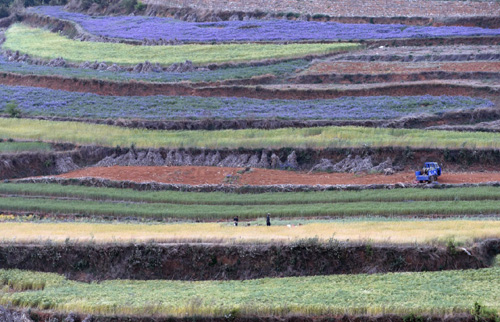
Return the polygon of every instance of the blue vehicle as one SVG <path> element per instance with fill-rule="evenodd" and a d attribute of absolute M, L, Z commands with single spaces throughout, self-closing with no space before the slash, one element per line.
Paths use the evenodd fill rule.
<path fill-rule="evenodd" d="M 437 162 L 425 162 L 424 167 L 423 166 L 422 171 L 415 171 L 416 179 L 419 183 L 428 182 L 430 183 L 436 181 L 439 176 L 440 176 L 442 171 L 440 166 L 439 166 Z"/>

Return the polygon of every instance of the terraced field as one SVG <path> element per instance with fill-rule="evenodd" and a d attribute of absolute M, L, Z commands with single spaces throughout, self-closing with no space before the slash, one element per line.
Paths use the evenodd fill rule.
<path fill-rule="evenodd" d="M 7 73 L 13 73 L 21 75 L 58 76 L 67 78 L 88 79 L 93 79 L 113 81 L 128 81 L 133 80 L 145 82 L 177 82 L 181 81 L 200 82 L 211 82 L 229 80 L 243 80 L 268 74 L 272 74 L 279 78 L 292 73 L 296 70 L 307 65 L 309 61 L 303 60 L 294 60 L 277 63 L 271 65 L 230 67 L 221 69 L 209 70 L 205 69 L 183 72 L 159 73 L 154 71 L 137 73 L 126 70 L 121 72 L 103 70 L 87 69 L 67 66 L 63 67 L 58 67 L 30 64 L 25 62 L 9 61 L 4 57 L 0 57 L 0 71 Z"/>
<path fill-rule="evenodd" d="M 0 207 L 0 322 L 180 321 L 403 321 L 498 321 L 500 314 L 499 273 L 500 235 L 500 5 L 499 1 L 340 1 L 190 1 L 165 0 L 71 1 L 60 6 L 4 7 L 13 15 L 0 19 Z M 443 167 L 436 183 L 416 182 L 415 171 L 431 160 Z"/>
<path fill-rule="evenodd" d="M 291 58 L 309 55 L 325 55 L 334 51 L 347 50 L 356 48 L 357 44 L 301 44 L 279 45 L 266 44 L 216 45 L 183 45 L 176 47 L 166 46 L 140 47 L 123 44 L 107 43 L 95 43 L 74 41 L 41 29 L 30 28 L 22 25 L 13 25 L 6 33 L 7 39 L 2 48 L 16 51 L 36 57 L 46 59 L 56 59 L 64 52 L 64 58 L 71 62 L 102 61 L 126 65 L 136 64 L 149 61 L 166 65 L 183 62 L 187 58 L 196 64 L 234 62 L 282 58 Z"/>
<path fill-rule="evenodd" d="M 259 119 L 274 118 L 302 120 L 339 119 L 390 119 L 410 115 L 416 112 L 442 112 L 458 110 L 469 110 L 492 107 L 493 103 L 486 99 L 456 96 L 418 96 L 396 97 L 385 96 L 375 97 L 343 97 L 338 99 L 320 100 L 309 100 L 307 109 L 303 108 L 304 101 L 298 100 L 261 100 L 257 99 L 212 97 L 206 98 L 191 96 L 154 96 L 142 97 L 104 96 L 86 93 L 75 93 L 59 90 L 41 89 L 30 87 L 0 85 L 0 93 L 7 102 L 16 101 L 24 115 L 37 116 L 77 117 L 94 119 L 105 118 L 136 118 L 162 120 L 203 119 L 209 118 L 222 119 L 240 119 L 248 118 Z"/>
<path fill-rule="evenodd" d="M 342 40 L 412 38 L 447 37 L 452 36 L 478 36 L 497 35 L 499 30 L 473 27 L 440 27 L 406 26 L 398 24 L 347 24 L 324 22 L 292 21 L 286 20 L 260 20 L 249 22 L 236 20 L 228 22 L 195 23 L 163 18 L 153 17 L 97 17 L 82 14 L 66 12 L 60 7 L 36 7 L 31 12 L 59 19 L 68 20 L 77 24 L 92 35 L 124 39 L 141 40 L 192 42 L 227 42 L 250 41 L 295 41 L 308 40 L 319 41 L 328 40 L 333 41 Z"/>
<path fill-rule="evenodd" d="M 497 54 L 498 50 L 497 46 L 463 46 L 459 48 L 452 48 L 445 46 L 433 46 L 431 47 L 386 47 L 374 48 L 338 56 L 325 60 L 318 61 L 289 79 L 290 81 L 302 83 L 334 83 L 379 82 L 428 80 L 435 79 L 461 79 L 480 80 L 485 83 L 498 83 L 500 69 Z"/>
<path fill-rule="evenodd" d="M 233 315 L 285 315 L 290 314 L 319 315 L 352 313 L 359 314 L 378 314 L 389 309 L 400 314 L 438 312 L 442 313 L 459 312 L 470 312 L 470 302 L 479 301 L 493 310 L 498 310 L 499 295 L 498 268 L 490 269 L 435 273 L 337 276 L 216 282 L 212 281 L 198 282 L 166 281 L 107 281 L 97 284 L 89 284 L 67 281 L 61 275 L 15 271 L 0 271 L 2 283 L 19 292 L 3 294 L 0 300 L 4 303 L 16 303 L 44 309 L 69 310 L 95 314 L 167 314 L 173 316 L 198 315 L 210 316 Z M 166 299 L 161 303 L 158 298 Z"/>
<path fill-rule="evenodd" d="M 330 63 L 318 63 L 307 70 L 307 73 L 316 74 L 332 72 L 346 74 L 357 73 L 364 71 L 372 74 L 413 72 L 411 71 L 421 72 L 432 71 L 438 69 L 444 72 L 456 72 L 465 71 L 469 72 L 482 71 L 500 71 L 499 62 L 494 62 L 474 63 L 476 62 L 458 63 L 451 62 L 445 63 L 436 63 L 432 62 L 427 64 L 413 64 L 409 63 L 405 64 L 395 63 L 373 63 L 355 62 L 351 63 L 337 62 L 332 62 Z"/>
<path fill-rule="evenodd" d="M 37 243 L 41 241 L 63 242 L 68 241 L 107 243 L 153 242 L 162 243 L 200 242 L 211 243 L 263 243 L 276 242 L 289 243 L 307 239 L 316 239 L 321 242 L 334 238 L 339 241 L 362 242 L 368 241 L 379 244 L 405 244 L 416 243 L 421 244 L 446 245 L 450 240 L 460 245 L 473 244 L 474 240 L 499 237 L 500 222 L 495 217 L 433 220 L 411 220 L 372 218 L 358 218 L 351 220 L 272 219 L 272 227 L 266 227 L 264 218 L 246 222 L 236 230 L 231 222 L 213 223 L 177 223 L 165 224 L 117 223 L 96 222 L 92 223 L 83 221 L 71 222 L 54 222 L 54 220 L 24 217 L 24 222 L 15 221 L 23 218 L 10 214 L 0 215 L 3 242 L 14 241 L 22 243 Z"/>
<path fill-rule="evenodd" d="M 6 194 L 2 199 L 2 210 L 6 212 L 34 212 L 44 214 L 65 216 L 102 217 L 107 216 L 120 219 L 127 218 L 147 218 L 159 220 L 184 219 L 200 221 L 230 219 L 236 214 L 242 219 L 254 219 L 262 216 L 267 213 L 277 218 L 316 217 L 396 216 L 425 216 L 434 215 L 439 216 L 462 215 L 497 215 L 500 204 L 497 188 L 485 189 L 487 194 L 475 198 L 471 196 L 465 196 L 463 201 L 458 195 L 447 192 L 440 194 L 434 193 L 432 205 L 427 200 L 419 198 L 419 192 L 415 193 L 416 197 L 405 197 L 412 194 L 398 190 L 399 195 L 390 202 L 378 200 L 374 200 L 370 197 L 356 196 L 352 193 L 344 194 L 347 198 L 336 198 L 336 193 L 330 193 L 323 196 L 327 199 L 309 200 L 307 196 L 290 203 L 285 200 L 278 200 L 279 196 L 267 195 L 271 200 L 266 202 L 251 195 L 248 201 L 240 197 L 240 201 L 235 203 L 231 195 L 223 196 L 226 202 L 211 200 L 207 205 L 203 200 L 212 196 L 199 195 L 203 199 L 197 202 L 194 192 L 180 197 L 182 199 L 190 198 L 190 203 L 170 199 L 166 202 L 132 202 L 126 199 L 109 201 L 98 189 L 88 189 L 90 193 L 99 195 L 98 200 L 94 201 L 84 195 L 75 194 L 69 199 L 56 197 L 43 191 L 40 196 L 34 193 L 27 196 L 13 194 L 9 191 L 17 187 L 10 188 L 5 186 Z M 287 196 L 286 198 L 300 198 L 301 194 Z M 346 202 L 350 196 L 359 200 Z M 381 198 L 386 198 L 390 198 L 390 194 Z M 61 190 L 56 195 L 63 194 Z M 321 196 L 311 196 L 316 199 Z M 493 193 L 491 197 L 486 196 Z"/>
<path fill-rule="evenodd" d="M 126 146 L 133 143 L 136 147 L 151 148 L 228 148 L 232 149 L 243 148 L 253 148 L 257 149 L 289 147 L 304 148 L 357 147 L 367 146 L 376 147 L 398 146 L 402 147 L 443 148 L 457 148 L 464 147 L 497 149 L 500 145 L 500 133 L 437 131 L 394 129 L 351 127 L 320 127 L 299 129 L 291 128 L 272 130 L 255 130 L 193 131 L 161 131 L 129 129 L 103 125 L 96 125 L 73 122 L 65 122 L 30 120 L 0 119 L 0 135 L 17 139 L 39 140 L 53 142 L 68 142 L 76 144 L 91 144 L 109 146 L 121 145 Z"/>

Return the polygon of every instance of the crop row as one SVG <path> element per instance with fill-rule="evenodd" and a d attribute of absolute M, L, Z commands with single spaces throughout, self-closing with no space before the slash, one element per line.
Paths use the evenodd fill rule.
<path fill-rule="evenodd" d="M 1 210 L 8 211 L 38 212 L 54 214 L 73 214 L 81 216 L 111 216 L 121 218 L 150 218 L 164 220 L 173 218 L 178 219 L 201 220 L 228 219 L 237 215 L 244 219 L 251 219 L 261 217 L 268 213 L 276 217 L 304 217 L 329 216 L 338 217 L 361 216 L 400 216 L 441 215 L 469 215 L 498 214 L 500 210 L 500 201 L 496 200 L 466 201 L 437 201 L 430 203 L 426 201 L 404 202 L 361 202 L 313 203 L 305 204 L 298 208 L 295 204 L 247 205 L 212 205 L 192 204 L 188 205 L 164 203 L 136 203 L 82 200 L 63 200 L 46 197 L 35 198 L 21 197 L 2 197 Z"/>
<path fill-rule="evenodd" d="M 62 222 L 51 219 L 39 220 L 28 216 L 20 217 L 0 214 L 0 242 L 40 243 L 40 241 L 63 242 L 71 240 L 85 243 L 91 241 L 100 243 L 109 242 L 127 243 L 140 241 L 145 242 L 204 242 L 231 243 L 280 242 L 287 243 L 312 238 L 322 242 L 328 242 L 332 237 L 340 241 L 370 241 L 376 243 L 448 244 L 451 239 L 456 245 L 471 244 L 479 239 L 492 238 L 500 238 L 500 220 L 496 218 L 477 218 L 471 217 L 458 219 L 454 218 L 444 219 L 414 219 L 406 220 L 399 218 L 370 218 L 362 217 L 336 220 L 282 219 L 271 217 L 271 227 L 266 226 L 264 218 L 246 222 L 235 228 L 231 222 L 215 223 L 159 223 L 115 222 L 109 223 L 83 219 L 75 222 Z"/>
<path fill-rule="evenodd" d="M 8 285 L 14 292 L 0 290 L 0 303 L 26 307 L 96 314 L 114 314 L 188 316 L 219 316 L 274 315 L 301 314 L 305 315 L 350 314 L 412 313 L 445 314 L 463 312 L 471 313 L 477 301 L 495 312 L 500 311 L 500 267 L 488 269 L 438 272 L 343 275 L 308 277 L 277 278 L 237 281 L 202 281 L 198 282 L 180 281 L 144 281 L 110 280 L 91 284 L 67 280 L 56 274 L 14 270 L 0 270 L 0 285 Z M 32 285 L 34 290 L 22 291 Z"/>
<path fill-rule="evenodd" d="M 297 69 L 305 67 L 308 63 L 306 60 L 295 60 L 260 66 L 248 66 L 221 68 L 213 70 L 200 70 L 189 72 L 144 72 L 138 73 L 126 71 L 112 71 L 88 69 L 73 67 L 55 67 L 43 65 L 36 65 L 23 62 L 10 62 L 0 55 L 0 72 L 6 72 L 27 75 L 52 75 L 70 78 L 87 79 L 94 79 L 118 81 L 140 80 L 146 82 L 176 82 L 180 81 L 203 82 L 208 82 L 232 79 L 247 79 L 252 77 L 267 74 L 271 74 L 281 78 L 292 73 Z"/>
<path fill-rule="evenodd" d="M 415 113 L 438 113 L 451 110 L 489 107 L 494 104 L 490 100 L 459 96 L 412 96 L 394 97 L 386 96 L 364 97 L 343 97 L 335 99 L 320 99 L 304 101 L 298 100 L 264 100 L 248 98 L 236 98 L 172 96 L 103 96 L 95 94 L 19 86 L 8 86 L 0 85 L 0 112 L 12 101 L 17 102 L 23 114 L 91 118 L 121 118 L 160 119 L 193 119 L 216 118 L 224 119 L 243 118 L 325 119 L 384 119 L 400 117 Z"/>
<path fill-rule="evenodd" d="M 148 61 L 165 65 L 183 62 L 188 59 L 195 64 L 201 64 L 248 61 L 278 58 L 291 58 L 312 55 L 323 55 L 338 51 L 357 48 L 358 44 L 350 43 L 328 44 L 290 44 L 286 45 L 268 44 L 242 44 L 200 45 L 160 46 L 139 46 L 117 43 L 84 42 L 68 39 L 61 35 L 42 29 L 31 28 L 21 24 L 15 24 L 6 31 L 6 40 L 2 47 L 14 51 L 19 51 L 24 54 L 28 54 L 34 57 L 46 59 L 54 59 L 60 57 L 72 62 L 101 61 L 126 65 L 142 63 Z"/>
<path fill-rule="evenodd" d="M 108 146 L 129 146 L 133 144 L 137 147 L 168 148 L 256 148 L 265 148 L 269 149 L 285 147 L 308 148 L 349 147 L 357 147 L 366 146 L 377 147 L 396 146 L 448 148 L 500 148 L 500 133 L 439 131 L 379 128 L 343 127 L 289 128 L 269 130 L 248 129 L 242 130 L 198 131 L 168 131 L 122 128 L 113 126 L 89 124 L 77 122 L 62 122 L 20 119 L 10 119 L 0 118 L 0 138 L 10 138 L 22 140 L 53 141 L 80 144 L 94 144 Z"/>
<path fill-rule="evenodd" d="M 130 189 L 104 188 L 77 186 L 63 186 L 56 184 L 48 184 L 0 183 L 0 194 L 8 195 L 35 196 L 58 198 L 71 198 L 101 201 L 114 201 L 152 203 L 160 203 L 188 205 L 286 205 L 332 203 L 381 202 L 385 203 L 390 202 L 441 201 L 461 201 L 500 200 L 500 188 L 495 187 L 454 188 L 450 189 L 418 189 L 414 188 L 390 190 L 336 191 L 271 193 L 249 194 L 241 194 L 217 192 L 204 193 L 196 192 L 166 191 L 138 191 Z"/>
<path fill-rule="evenodd" d="M 72 12 L 64 11 L 62 6 L 43 6 L 30 9 L 34 12 L 53 17 L 72 21 L 79 24 L 87 31 L 93 34 L 107 37 L 140 40 L 144 39 L 191 42 L 263 41 L 337 40 L 344 41 L 348 40 L 371 39 L 422 38 L 461 36 L 500 35 L 500 29 L 487 29 L 475 27 L 444 26 L 440 27 L 418 26 L 410 26 L 399 24 L 350 24 L 330 22 L 279 20 L 262 20 L 211 22 L 189 22 L 167 18 L 143 16 L 112 16 L 98 17 Z"/>

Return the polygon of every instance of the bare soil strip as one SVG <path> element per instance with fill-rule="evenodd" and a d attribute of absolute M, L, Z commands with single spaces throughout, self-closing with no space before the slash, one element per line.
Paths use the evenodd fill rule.
<path fill-rule="evenodd" d="M 402 183 L 409 184 L 414 182 L 416 176 L 411 172 L 402 172 L 388 176 L 381 174 L 326 173 L 310 173 L 278 170 L 260 169 L 254 168 L 250 172 L 238 173 L 242 168 L 178 166 L 159 167 L 149 166 L 114 166 L 110 167 L 95 167 L 82 169 L 57 176 L 64 178 L 75 178 L 90 177 L 106 179 L 117 181 L 152 182 L 175 184 L 186 184 L 193 185 L 216 184 L 253 185 L 272 185 L 293 184 L 298 185 L 302 184 L 309 185 L 346 185 L 391 184 Z M 452 184 L 467 183 L 476 183 L 500 181 L 500 172 L 477 172 L 445 173 L 438 179 L 440 183 Z"/>

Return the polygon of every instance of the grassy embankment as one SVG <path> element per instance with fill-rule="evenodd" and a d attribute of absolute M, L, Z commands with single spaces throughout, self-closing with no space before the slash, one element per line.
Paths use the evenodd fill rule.
<path fill-rule="evenodd" d="M 167 131 L 157 130 L 131 129 L 105 125 L 101 125 L 72 122 L 62 122 L 20 119 L 0 119 L 0 137 L 8 137 L 16 139 L 59 142 L 68 142 L 78 144 L 92 144 L 108 146 L 129 146 L 133 144 L 137 147 L 145 148 L 149 147 L 158 148 L 229 148 L 233 149 L 242 148 L 280 148 L 284 147 L 307 148 L 348 147 L 385 147 L 390 146 L 432 148 L 500 148 L 500 133 L 440 131 L 376 128 L 349 127 L 286 128 L 271 130 L 248 129 L 242 130 L 198 131 Z"/>
<path fill-rule="evenodd" d="M 100 61 L 125 65 L 142 63 L 146 61 L 167 65 L 191 60 L 195 64 L 202 64 L 247 61 L 268 59 L 295 58 L 310 55 L 322 55 L 337 51 L 349 50 L 357 48 L 358 44 L 351 43 L 329 44 L 291 44 L 285 45 L 263 44 L 239 44 L 205 45 L 153 46 L 138 46 L 116 43 L 83 42 L 72 40 L 46 30 L 33 28 L 20 24 L 15 24 L 6 31 L 6 42 L 2 45 L 3 49 L 17 50 L 35 57 L 46 59 L 61 57 L 71 62 Z"/>
<path fill-rule="evenodd" d="M 0 142 L 0 153 L 7 153 L 30 152 L 35 152 L 50 151 L 52 148 L 49 143 L 39 142 Z"/>
<path fill-rule="evenodd" d="M 121 314 L 189 316 L 221 316 L 229 313 L 234 316 L 257 315 L 274 315 L 281 316 L 289 314 L 317 315 L 330 314 L 370 314 L 393 313 L 405 314 L 414 313 L 444 314 L 471 311 L 476 301 L 496 312 L 500 312 L 500 267 L 489 269 L 416 273 L 405 273 L 344 275 L 247 280 L 243 281 L 142 281 L 112 280 L 90 284 L 66 280 L 62 275 L 14 270 L 0 270 L 0 304 L 12 304 L 17 306 L 97 314 Z"/>

